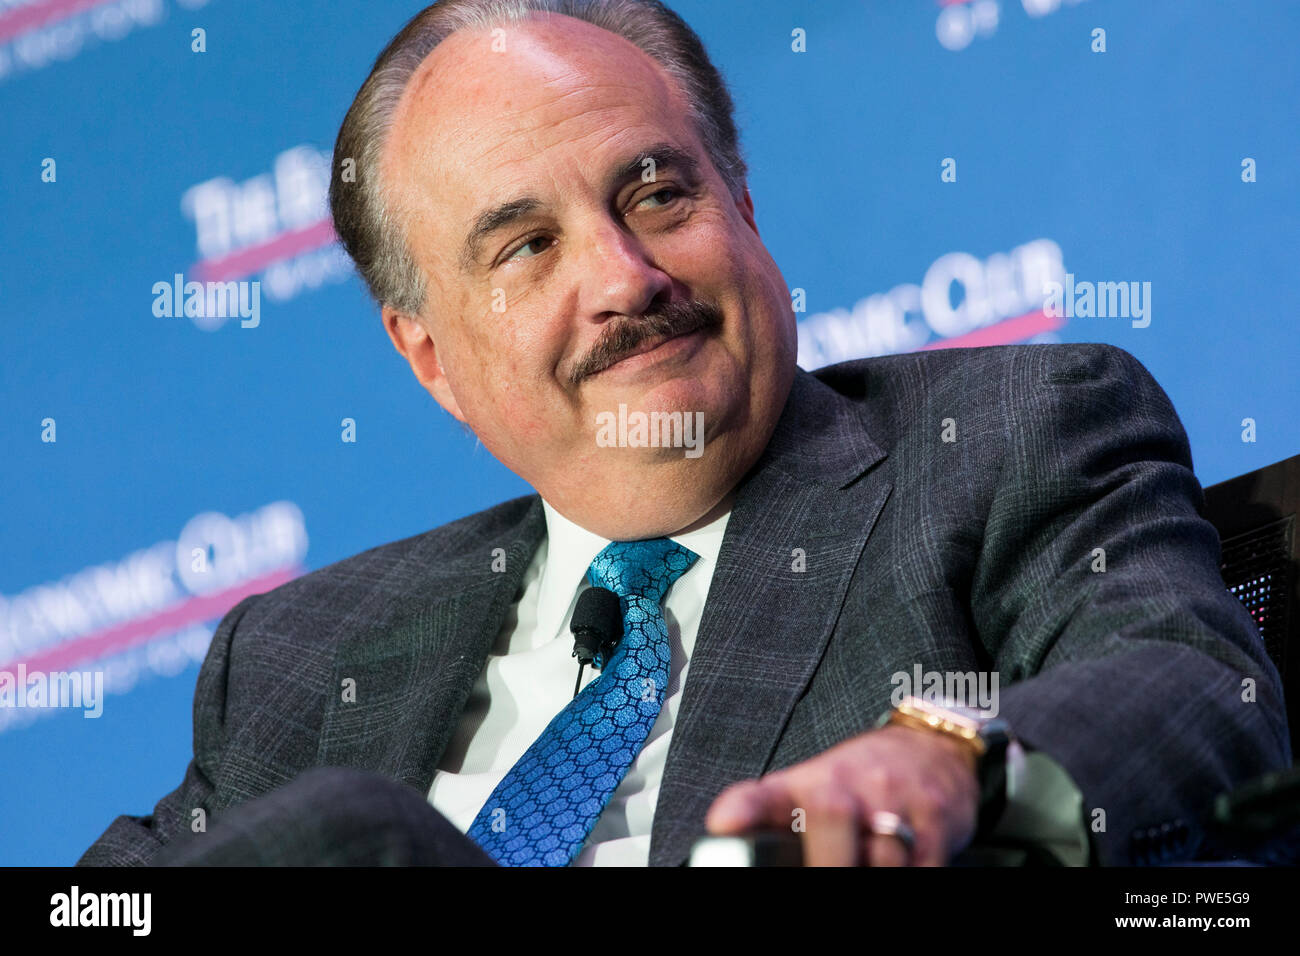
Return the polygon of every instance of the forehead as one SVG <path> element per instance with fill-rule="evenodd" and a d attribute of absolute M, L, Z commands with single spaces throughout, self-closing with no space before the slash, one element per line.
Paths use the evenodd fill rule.
<path fill-rule="evenodd" d="M 600 175 L 594 166 L 640 143 L 676 141 L 688 151 L 697 143 L 689 124 L 686 98 L 675 81 L 653 59 L 624 38 L 575 18 L 558 15 L 505 24 L 501 35 L 485 29 L 457 31 L 437 46 L 414 73 L 399 103 L 384 153 L 382 175 L 404 206 L 432 201 L 445 212 L 479 205 L 509 189 L 559 187 L 568 175 Z"/>

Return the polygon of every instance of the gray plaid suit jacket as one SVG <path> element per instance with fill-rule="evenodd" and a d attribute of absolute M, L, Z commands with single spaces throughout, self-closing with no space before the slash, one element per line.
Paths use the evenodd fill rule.
<path fill-rule="evenodd" d="M 730 783 L 801 762 L 866 729 L 888 708 L 896 671 L 993 671 L 999 674 L 1001 713 L 1024 742 L 1056 758 L 1082 790 L 1089 822 L 1105 819 L 1093 838 L 1101 863 L 1134 863 L 1132 836 L 1169 822 L 1188 829 L 1181 854 L 1190 857 L 1199 836 L 1197 821 L 1217 793 L 1292 761 L 1280 683 L 1250 616 L 1220 580 L 1218 535 L 1206 520 L 1184 430 L 1165 392 L 1131 354 L 1107 344 L 1078 344 L 941 350 L 852 361 L 811 374 L 800 370 L 769 445 L 740 487 L 715 570 L 670 747 L 652 830 L 650 865 L 683 864 L 714 797 Z M 425 792 L 546 528 L 540 498 L 533 494 L 357 555 L 237 604 L 221 621 L 199 675 L 194 706 L 194 755 L 181 784 L 146 817 L 119 816 L 81 859 L 82 864 L 145 864 L 203 808 L 210 820 L 320 764 L 375 770 Z M 356 702 L 344 702 L 340 687 L 347 677 L 356 681 Z M 507 555 L 504 573 L 491 570 L 496 547 Z M 1092 571 L 1096 547 L 1105 549 L 1105 573 Z M 948 418 L 955 421 L 956 441 L 940 440 Z M 1243 700 L 1243 679 L 1255 681 L 1254 700 Z M 796 572 L 795 548 L 806 554 L 806 569 Z"/>

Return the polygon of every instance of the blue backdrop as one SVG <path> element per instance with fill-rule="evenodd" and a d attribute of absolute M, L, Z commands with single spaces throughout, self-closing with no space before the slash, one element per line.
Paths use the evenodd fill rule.
<path fill-rule="evenodd" d="M 0 864 L 71 864 L 119 812 L 142 814 L 180 782 L 190 754 L 194 680 L 216 620 L 240 598 L 369 547 L 419 532 L 529 490 L 437 407 L 396 353 L 331 233 L 324 206 L 329 152 L 343 114 L 379 49 L 422 4 L 392 0 L 0 0 L 0 297 L 5 319 L 0 394 L 0 672 L 103 674 L 103 699 L 61 708 L 0 707 Z M 736 97 L 760 231 L 799 300 L 801 365 L 921 348 L 1031 341 L 1107 341 L 1136 354 L 1168 392 L 1188 429 L 1198 478 L 1207 485 L 1300 452 L 1294 322 L 1271 290 L 1296 273 L 1300 138 L 1296 112 L 1300 3 L 1071 0 L 679 0 L 672 4 L 703 37 Z M 174 275 L 196 280 L 259 282 L 257 319 L 167 315 Z M 1105 316 L 1079 309 L 1087 286 L 1101 289 Z M 1048 283 L 1060 283 L 1064 315 L 1052 315 Z M 345 418 L 354 421 L 356 442 L 341 441 Z"/>

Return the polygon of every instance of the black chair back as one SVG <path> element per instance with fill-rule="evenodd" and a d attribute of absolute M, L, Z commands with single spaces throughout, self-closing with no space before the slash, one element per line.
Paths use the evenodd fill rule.
<path fill-rule="evenodd" d="M 1205 518 L 1217 527 L 1221 541 L 1220 568 L 1226 587 L 1239 598 L 1257 624 L 1262 642 L 1282 676 L 1291 736 L 1293 758 L 1300 762 L 1300 564 L 1300 530 L 1297 525 L 1300 508 L 1300 454 L 1290 458 L 1205 488 Z"/>

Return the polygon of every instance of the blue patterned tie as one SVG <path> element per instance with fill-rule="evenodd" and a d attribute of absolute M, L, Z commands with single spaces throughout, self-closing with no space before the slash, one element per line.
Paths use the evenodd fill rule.
<path fill-rule="evenodd" d="M 607 665 L 550 723 L 493 791 L 466 834 L 505 866 L 564 866 L 572 861 L 608 801 L 640 751 L 661 710 L 669 677 L 671 650 L 660 604 L 670 585 L 693 564 L 699 555 L 665 537 L 651 540 L 610 543 L 593 561 L 586 576 L 592 587 L 604 587 L 619 594 L 625 633 Z"/>

